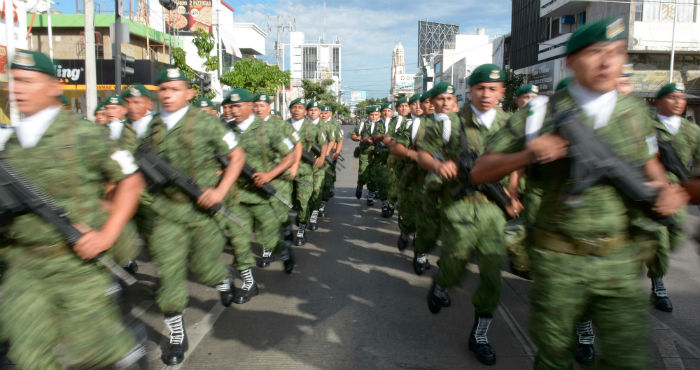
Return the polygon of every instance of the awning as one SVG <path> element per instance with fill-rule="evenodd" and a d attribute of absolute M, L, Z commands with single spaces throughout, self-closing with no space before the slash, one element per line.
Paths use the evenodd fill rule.
<path fill-rule="evenodd" d="M 221 36 L 221 40 L 227 53 L 231 54 L 235 57 L 241 57 L 242 55 L 240 49 L 235 45 L 237 44 L 234 39 L 233 35 L 231 33 L 223 32 L 222 32 Z"/>

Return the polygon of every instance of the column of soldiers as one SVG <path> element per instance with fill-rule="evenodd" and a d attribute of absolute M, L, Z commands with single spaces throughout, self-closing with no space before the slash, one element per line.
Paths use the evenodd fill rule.
<path fill-rule="evenodd" d="M 483 365 L 496 364 L 496 355 L 487 335 L 502 289 L 501 267 L 507 260 L 514 275 L 533 280 L 531 300 L 531 335 L 538 348 L 534 369 L 568 369 L 576 362 L 602 368 L 645 368 L 646 360 L 647 323 L 645 317 L 649 303 L 661 311 L 671 312 L 673 307 L 662 277 L 668 272 L 668 254 L 685 240 L 682 227 L 688 198 L 700 189 L 687 178 L 697 176 L 700 151 L 700 128 L 681 117 L 687 104 L 682 83 L 663 85 L 656 97 L 656 111 L 652 115 L 642 99 L 631 96 L 622 20 L 602 20 L 579 28 L 568 42 L 567 65 L 575 75 L 562 81 L 552 97 L 540 96 L 536 85 L 524 84 L 515 93 L 518 111 L 511 116 L 498 106 L 505 93 L 503 70 L 493 64 L 480 65 L 468 79 L 470 100 L 457 109 L 454 86 L 443 81 L 425 93 L 397 99 L 397 115 L 389 120 L 390 106 L 369 106 L 366 120 L 357 125 L 351 138 L 360 143 L 354 155 L 360 160 L 356 196 L 359 200 L 367 184 L 367 204 L 371 206 L 376 196 L 390 201 L 382 204 L 382 216 L 390 217 L 396 203 L 400 233 L 397 243 L 400 252 L 414 244 L 413 269 L 419 275 L 431 267 L 426 256 L 441 240 L 439 267 L 427 297 L 428 310 L 436 314 L 451 304 L 449 289 L 459 285 L 467 264 L 475 254 L 481 281 L 472 298 L 474 323 L 469 334 L 469 348 Z M 562 117 L 570 117 L 610 152 L 623 167 L 640 168 L 641 190 L 653 195 L 641 202 L 611 174 L 589 183 L 576 193 L 567 193 L 578 178 L 570 178 L 571 167 L 577 163 L 562 125 L 569 122 Z M 636 280 L 644 264 L 652 284 L 648 301 L 641 292 Z M 606 169 L 596 168 L 578 176 L 599 176 Z M 383 144 L 391 147 L 388 161 L 377 148 Z M 594 326 L 603 354 L 596 358 Z"/>
<path fill-rule="evenodd" d="M 256 262 L 251 249 L 252 235 L 263 248 L 258 264 L 262 269 L 279 257 L 288 275 L 295 269 L 291 208 L 296 208 L 298 226 L 296 245 L 305 244 L 307 224 L 312 231 L 318 228 L 318 215 L 325 216 L 325 205 L 332 195 L 335 166 L 342 148 L 343 134 L 330 107 L 298 98 L 290 104 L 293 119 L 285 121 L 272 112 L 268 95 L 254 95 L 244 89 L 235 89 L 224 98 L 222 119 L 210 100 L 203 98 L 191 103 L 195 93 L 186 75 L 178 69 L 164 69 L 157 80 L 160 111 L 155 113 L 150 92 L 142 85 L 131 86 L 120 95 L 107 96 L 95 110 L 95 124 L 60 109 L 64 105 L 53 62 L 43 53 L 19 50 L 11 64 L 18 107 L 23 118 L 7 136 L 0 153 L 1 171 L 37 198 L 18 198 L 19 205 L 3 209 L 4 228 L 2 258 L 6 265 L 0 314 L 2 340 L 10 343 L 9 356 L 21 369 L 109 367 L 127 368 L 144 365 L 144 330 L 124 326 L 113 293 L 120 290 L 100 261 L 111 261 L 111 272 L 137 272 L 136 258 L 144 245 L 157 268 L 158 282 L 156 301 L 168 330 L 168 343 L 161 356 L 167 366 L 182 363 L 188 344 L 183 315 L 189 299 L 186 284 L 188 273 L 201 283 L 217 289 L 223 306 L 246 303 L 259 292 L 252 270 Z M 227 243 L 233 249 L 233 262 L 230 267 L 219 259 Z M 235 277 L 243 280 L 236 289 Z"/>

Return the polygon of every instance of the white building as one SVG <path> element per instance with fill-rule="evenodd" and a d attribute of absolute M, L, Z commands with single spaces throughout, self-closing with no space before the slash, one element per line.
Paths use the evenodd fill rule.
<path fill-rule="evenodd" d="M 301 88 L 303 79 L 319 82 L 325 80 L 332 80 L 333 82 L 329 89 L 336 97 L 340 97 L 342 77 L 341 70 L 341 44 L 337 36 L 333 43 L 326 43 L 322 41 L 306 43 L 304 37 L 304 32 L 290 32 L 290 57 L 291 91 L 290 99 L 294 99 L 302 94 Z"/>
<path fill-rule="evenodd" d="M 455 86 L 457 100 L 460 105 L 468 99 L 468 89 L 467 80 L 472 71 L 481 64 L 491 63 L 493 58 L 493 45 L 484 28 L 478 28 L 475 34 L 459 34 L 455 35 L 454 48 L 444 48 L 436 54 L 431 56 L 432 61 L 427 62 L 433 70 L 434 76 L 432 83 L 428 82 L 427 90 L 433 85 L 442 81 L 447 81 L 451 83 Z"/>
<path fill-rule="evenodd" d="M 415 74 L 406 74 L 405 61 L 405 51 L 402 44 L 398 43 L 394 48 L 392 55 L 391 80 L 390 101 L 399 94 L 412 95 L 414 90 L 414 84 Z"/>
<path fill-rule="evenodd" d="M 574 31 L 582 25 L 607 18 L 621 18 L 627 29 L 627 44 L 630 62 L 634 65 L 633 83 L 635 87 L 635 94 L 649 98 L 655 96 L 656 91 L 669 80 L 670 58 L 673 36 L 674 17 L 677 11 L 675 26 L 675 60 L 673 80 L 684 83 L 690 94 L 689 105 L 699 105 L 700 85 L 700 5 L 696 2 L 678 2 L 677 10 L 673 1 L 663 2 L 652 0 L 638 0 L 627 3 L 613 3 L 593 1 L 551 0 L 540 0 L 540 17 L 545 18 L 548 26 L 546 39 L 539 43 L 538 64 L 517 70 L 516 73 L 526 74 L 529 82 L 538 84 L 542 92 L 551 93 L 559 80 L 570 74 L 565 65 L 566 44 Z"/>

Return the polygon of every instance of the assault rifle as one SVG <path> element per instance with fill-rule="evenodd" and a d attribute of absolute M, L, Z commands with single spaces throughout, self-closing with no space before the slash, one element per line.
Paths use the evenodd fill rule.
<path fill-rule="evenodd" d="M 336 166 L 340 166 L 344 170 L 345 166 L 339 163 L 334 162 L 331 155 L 329 153 L 329 155 L 325 157 L 324 161 L 330 166 L 334 167 Z M 321 154 L 321 147 L 317 144 L 314 143 L 311 148 L 312 153 L 318 158 Z"/>
<path fill-rule="evenodd" d="M 134 157 L 140 169 L 144 176 L 149 182 L 149 192 L 155 192 L 159 191 L 166 186 L 174 186 L 179 189 L 195 202 L 199 199 L 203 192 L 191 177 L 171 165 L 168 160 L 161 157 L 151 150 L 150 146 L 145 144 L 138 147 L 134 153 Z M 219 203 L 208 209 L 209 213 L 213 215 L 219 213 L 243 228 L 244 222 Z"/>
<path fill-rule="evenodd" d="M 593 130 L 585 126 L 576 118 L 580 111 L 578 108 L 561 112 L 555 112 L 546 125 L 553 125 L 557 133 L 569 142 L 568 151 L 568 156 L 570 164 L 570 184 L 563 190 L 562 200 L 576 199 L 588 188 L 604 181 L 609 182 L 626 198 L 635 204 L 651 218 L 660 224 L 668 226 L 675 224 L 672 217 L 659 215 L 652 210 L 660 192 L 659 189 L 646 185 L 649 180 L 641 169 L 632 165 L 623 159 L 605 143 L 600 140 Z"/>
<path fill-rule="evenodd" d="M 660 157 L 660 160 L 666 170 L 672 173 L 678 177 L 679 181 L 691 198 L 690 203 L 692 204 L 696 204 L 700 203 L 700 178 L 691 178 L 681 160 L 673 147 L 671 142 L 659 139 L 657 140 Z"/>
<path fill-rule="evenodd" d="M 52 225 L 61 233 L 70 245 L 75 245 L 84 234 L 78 230 L 67 216 L 67 211 L 56 203 L 54 199 L 33 184 L 27 179 L 17 172 L 4 160 L 0 159 L 0 204 L 2 208 L 2 219 L 12 218 L 29 213 L 33 213 Z M 108 256 L 103 252 L 93 259 L 99 263 L 128 285 L 136 284 L 136 279 L 119 266 Z"/>
<path fill-rule="evenodd" d="M 312 166 L 314 166 L 317 158 L 317 156 L 313 154 L 313 145 L 317 144 L 313 144 L 311 150 L 312 148 L 312 151 L 306 151 L 302 150 L 302 155 L 301 159 L 305 162 L 306 162 Z M 329 175 L 333 176 L 334 174 L 328 167 L 324 166 L 322 167 L 324 171 Z M 319 149 L 319 154 L 320 152 L 320 147 Z"/>
<path fill-rule="evenodd" d="M 269 183 L 265 183 L 261 188 L 268 196 L 273 196 L 276 198 L 286 206 L 291 209 L 293 206 L 290 202 L 280 196 L 277 192 L 273 185 Z M 243 167 L 241 173 L 245 176 L 252 182 L 253 175 L 258 172 L 256 169 L 251 166 L 246 162 Z M 226 157 L 216 154 L 217 160 L 221 163 L 224 168 L 228 166 L 230 160 Z"/>

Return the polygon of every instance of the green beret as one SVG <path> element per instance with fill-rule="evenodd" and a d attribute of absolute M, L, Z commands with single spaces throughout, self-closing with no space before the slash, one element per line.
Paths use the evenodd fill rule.
<path fill-rule="evenodd" d="M 443 81 L 435 85 L 432 89 L 433 92 L 431 97 L 434 97 L 442 93 L 453 94 L 454 96 L 455 91 L 454 86 L 451 84 L 447 82 Z"/>
<path fill-rule="evenodd" d="M 105 98 L 102 103 L 103 106 L 112 105 L 118 105 L 125 106 L 125 102 L 120 95 L 113 95 Z"/>
<path fill-rule="evenodd" d="M 332 111 L 332 108 L 328 105 L 321 105 L 320 107 L 321 111 Z"/>
<path fill-rule="evenodd" d="M 280 116 L 280 117 L 282 116 L 280 112 L 276 110 L 272 110 L 271 113 L 273 115 Z"/>
<path fill-rule="evenodd" d="M 376 105 L 372 105 L 367 108 L 367 114 L 375 112 L 380 112 L 380 106 Z"/>
<path fill-rule="evenodd" d="M 573 81 L 573 77 L 567 77 L 563 79 L 557 84 L 557 85 L 554 92 L 559 91 L 565 88 Z"/>
<path fill-rule="evenodd" d="M 309 100 L 306 104 L 306 108 L 308 111 L 308 109 L 316 107 L 316 108 L 320 108 L 320 104 L 317 102 L 313 100 Z"/>
<path fill-rule="evenodd" d="M 392 109 L 392 104 L 390 103 L 385 103 L 381 105 L 381 110 L 388 109 Z"/>
<path fill-rule="evenodd" d="M 265 102 L 269 104 L 271 103 L 270 97 L 266 94 L 256 94 L 253 99 L 254 102 Z"/>
<path fill-rule="evenodd" d="M 59 97 L 60 102 L 61 100 L 62 105 L 69 105 L 69 102 L 67 97 L 63 94 L 62 93 Z"/>
<path fill-rule="evenodd" d="M 421 95 L 422 94 L 417 93 L 415 94 L 413 94 L 408 101 L 409 105 L 410 104 L 416 101 L 420 101 Z"/>
<path fill-rule="evenodd" d="M 149 91 L 144 85 L 140 84 L 136 84 L 123 91 L 122 96 L 123 98 L 142 97 L 146 97 L 150 98 L 151 95 Z"/>
<path fill-rule="evenodd" d="M 56 77 L 56 71 L 55 66 L 48 56 L 38 51 L 17 50 L 11 64 L 11 69 L 19 69 L 33 71 L 47 74 Z"/>
<path fill-rule="evenodd" d="M 232 90 L 227 96 L 225 100 L 225 104 L 231 104 L 239 102 L 252 102 L 254 97 L 247 89 L 243 88 L 238 88 Z"/>
<path fill-rule="evenodd" d="M 539 94 L 539 89 L 537 85 L 530 84 L 526 84 L 522 86 L 516 91 L 516 92 L 515 96 L 518 97 L 522 95 L 523 94 L 530 93 Z"/>
<path fill-rule="evenodd" d="M 504 73 L 501 68 L 494 64 L 482 64 L 473 71 L 469 78 L 468 83 L 470 87 L 478 83 L 485 82 L 500 82 L 504 81 Z"/>
<path fill-rule="evenodd" d="M 175 81 L 186 81 L 189 83 L 189 79 L 181 69 L 175 68 L 169 68 L 162 71 L 159 75 L 155 83 L 159 85 L 166 82 Z"/>
<path fill-rule="evenodd" d="M 432 98 L 432 89 L 423 93 L 420 97 L 420 101 L 421 103 L 430 98 Z"/>
<path fill-rule="evenodd" d="M 599 42 L 609 42 L 624 39 L 626 28 L 622 18 L 616 19 L 606 19 L 586 24 L 576 29 L 567 42 L 566 56 L 570 55 L 592 44 Z"/>
<path fill-rule="evenodd" d="M 306 102 L 304 98 L 299 98 L 292 100 L 289 105 L 290 110 L 292 106 L 298 104 L 305 106 L 306 106 Z"/>
<path fill-rule="evenodd" d="M 103 106 L 100 102 L 100 105 L 99 103 L 95 109 L 95 114 L 99 111 L 105 110 L 104 104 Z"/>
<path fill-rule="evenodd" d="M 656 96 L 657 100 L 667 94 L 675 92 L 680 92 L 684 93 L 685 91 L 685 87 L 683 83 L 679 82 L 673 82 L 663 86 L 658 92 Z"/>
<path fill-rule="evenodd" d="M 202 98 L 197 99 L 193 105 L 193 106 L 201 108 L 214 107 L 214 106 L 211 100 L 207 98 L 202 97 Z"/>
<path fill-rule="evenodd" d="M 404 97 L 399 98 L 396 103 L 397 106 L 403 103 L 409 103 L 409 101 L 408 97 L 404 96 Z"/>

